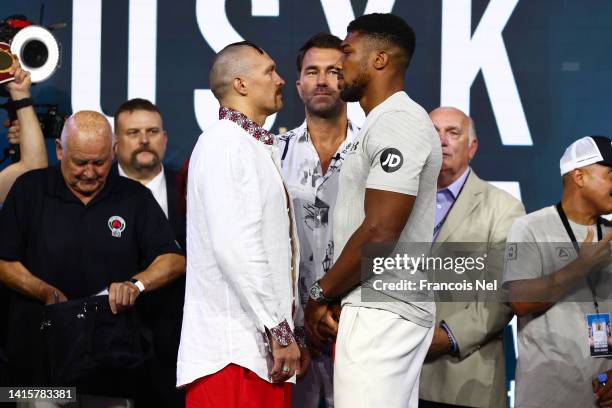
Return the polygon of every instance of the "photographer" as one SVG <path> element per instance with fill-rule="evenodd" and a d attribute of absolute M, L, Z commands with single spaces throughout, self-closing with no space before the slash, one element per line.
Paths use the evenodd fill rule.
<path fill-rule="evenodd" d="M 47 167 L 47 156 L 43 136 L 38 119 L 34 110 L 30 92 L 31 82 L 30 77 L 30 73 L 22 69 L 16 56 L 14 56 L 14 63 L 10 72 L 16 78 L 7 84 L 6 87 L 15 105 L 19 127 L 18 131 L 21 135 L 21 139 L 19 144 L 20 148 L 21 157 L 19 161 L 8 166 L 0 172 L 0 204 L 4 202 L 7 194 L 16 179 L 22 174 L 30 170 Z M 14 133 L 9 130 L 9 135 Z"/>

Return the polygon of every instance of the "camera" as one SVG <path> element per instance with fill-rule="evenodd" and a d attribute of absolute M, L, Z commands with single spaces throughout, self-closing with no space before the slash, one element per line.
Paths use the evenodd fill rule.
<path fill-rule="evenodd" d="M 23 68 L 30 72 L 32 82 L 35 83 L 44 81 L 53 75 L 60 65 L 60 45 L 49 29 L 39 25 L 35 25 L 23 15 L 14 15 L 0 21 L 0 42 L 10 45 L 10 52 L 17 55 Z M 48 27 L 53 29 L 62 27 L 64 25 L 60 24 Z"/>
<path fill-rule="evenodd" d="M 64 23 L 56 24 L 46 27 L 42 27 L 42 18 L 44 11 L 44 5 L 41 5 L 40 25 L 35 25 L 25 15 L 14 15 L 0 21 L 0 83 L 8 82 L 14 78 L 9 73 L 14 58 L 11 54 L 17 55 L 22 67 L 29 72 L 32 83 L 42 82 L 50 78 L 60 66 L 60 58 L 61 54 L 60 45 L 51 32 L 51 30 L 65 27 Z M 58 113 L 58 106 L 54 104 L 38 104 L 34 105 L 44 137 L 54 139 L 60 137 L 61 132 L 66 116 Z M 15 162 L 19 160 L 19 146 L 10 146 L 4 150 L 4 157 L 0 162 L 4 162 L 9 157 Z M 6 103 L 0 104 L 0 108 L 5 109 L 11 121 L 16 118 L 16 113 L 10 98 Z M 0 96 L 9 97 L 6 87 L 0 87 Z"/>

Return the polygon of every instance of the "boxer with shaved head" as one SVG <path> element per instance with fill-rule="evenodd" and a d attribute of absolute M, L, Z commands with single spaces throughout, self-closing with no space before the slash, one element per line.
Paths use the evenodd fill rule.
<path fill-rule="evenodd" d="M 289 407 L 291 403 L 291 382 L 295 382 L 295 375 L 307 368 L 300 366 L 300 335 L 293 329 L 304 324 L 298 322 L 297 276 L 299 259 L 293 210 L 280 174 L 280 155 L 274 136 L 263 127 L 266 117 L 278 111 L 282 106 L 283 79 L 277 73 L 275 64 L 268 54 L 255 44 L 246 41 L 228 45 L 215 57 L 210 72 L 210 86 L 220 105 L 219 120 L 211 125 L 200 137 L 190 159 L 187 193 L 188 268 L 182 331 L 177 368 L 178 385 L 186 388 L 186 407 L 224 407 L 264 406 L 274 408 Z"/>
<path fill-rule="evenodd" d="M 276 72 L 276 64 L 264 50 L 249 42 L 241 42 L 225 47 L 214 59 L 209 78 L 212 91 L 222 107 L 227 107 L 243 114 L 261 126 L 267 116 L 277 112 L 282 108 L 282 89 L 285 82 Z"/>

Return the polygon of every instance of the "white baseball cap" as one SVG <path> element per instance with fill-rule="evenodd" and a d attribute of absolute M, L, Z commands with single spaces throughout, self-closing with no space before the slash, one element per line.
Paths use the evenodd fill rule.
<path fill-rule="evenodd" d="M 612 167 L 612 140 L 606 136 L 587 136 L 573 142 L 566 150 L 560 160 L 560 171 L 562 176 L 567 173 L 573 170 L 597 163 Z"/>

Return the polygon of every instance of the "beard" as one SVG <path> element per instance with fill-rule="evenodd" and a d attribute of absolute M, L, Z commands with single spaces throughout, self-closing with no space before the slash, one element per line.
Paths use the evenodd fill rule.
<path fill-rule="evenodd" d="M 331 104 L 316 104 L 312 103 L 312 99 L 303 102 L 307 111 L 314 116 L 327 119 L 339 116 L 341 114 L 343 106 L 343 100 L 336 95 L 336 97 Z"/>
<path fill-rule="evenodd" d="M 363 71 L 361 71 L 353 83 L 348 84 L 345 80 L 340 94 L 342 100 L 346 102 L 357 102 L 363 97 L 366 88 L 369 81 L 369 76 Z"/>
<path fill-rule="evenodd" d="M 130 164 L 132 168 L 138 171 L 143 170 L 151 170 L 159 166 L 161 162 L 157 153 L 154 151 L 147 148 L 139 148 L 132 153 L 130 161 Z M 143 163 L 139 162 L 137 156 L 143 152 L 147 152 L 153 155 L 153 159 L 147 163 Z"/>

